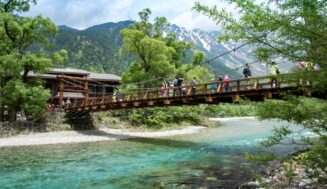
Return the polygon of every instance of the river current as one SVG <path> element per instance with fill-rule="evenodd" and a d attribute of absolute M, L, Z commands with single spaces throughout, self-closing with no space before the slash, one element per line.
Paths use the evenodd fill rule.
<path fill-rule="evenodd" d="M 19 147 L 12 147 L 0 148 L 0 188 L 27 188 L 31 189 L 42 188 L 141 188 L 234 188 L 244 181 L 251 179 L 252 173 L 261 171 L 263 166 L 249 162 L 243 159 L 243 153 L 255 151 L 259 141 L 271 135 L 274 126 L 290 125 L 289 123 L 273 121 L 258 121 L 254 119 L 241 119 L 229 119 L 221 120 L 221 127 L 205 129 L 196 134 L 155 139 L 132 139 L 117 141 L 71 144 Z M 295 146 L 277 146 L 271 150 L 283 155 L 292 153 L 299 149 Z M 298 126 L 292 126 L 295 130 Z"/>

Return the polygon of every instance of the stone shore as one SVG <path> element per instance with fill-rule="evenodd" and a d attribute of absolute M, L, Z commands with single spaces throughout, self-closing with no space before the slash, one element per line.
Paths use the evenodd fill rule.
<path fill-rule="evenodd" d="M 111 141 L 130 138 L 135 138 L 139 137 L 144 138 L 149 138 L 166 137 L 180 135 L 193 134 L 205 128 L 201 126 L 189 126 L 187 127 L 183 127 L 180 129 L 164 131 L 159 131 L 151 132 L 147 131 L 141 132 L 131 131 L 119 129 L 114 129 L 104 128 L 92 130 L 70 131 L 47 132 L 45 133 L 33 133 L 24 135 L 20 135 L 8 137 L 0 138 L 0 147 L 19 146 L 40 145 L 53 144 L 76 143 L 86 142 L 107 141 Z"/>

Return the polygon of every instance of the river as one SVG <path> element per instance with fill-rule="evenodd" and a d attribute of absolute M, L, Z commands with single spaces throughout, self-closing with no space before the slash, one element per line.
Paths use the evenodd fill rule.
<path fill-rule="evenodd" d="M 221 126 L 217 128 L 207 128 L 196 134 L 155 139 L 132 139 L 117 141 L 56 145 L 52 145 L 21 147 L 6 147 L 0 149 L 0 188 L 91 188 L 196 188 L 200 187 L 209 188 L 235 188 L 238 184 L 251 178 L 251 173 L 262 170 L 262 166 L 245 161 L 242 157 L 243 152 L 253 152 L 257 146 L 257 142 L 269 136 L 274 126 L 288 125 L 289 123 L 273 121 L 259 121 L 252 119 L 243 119 L 225 119 L 221 121 Z M 287 155 L 296 151 L 299 147 L 286 145 L 276 147 L 271 150 L 283 155 Z M 296 126 L 291 126 L 296 130 Z"/>

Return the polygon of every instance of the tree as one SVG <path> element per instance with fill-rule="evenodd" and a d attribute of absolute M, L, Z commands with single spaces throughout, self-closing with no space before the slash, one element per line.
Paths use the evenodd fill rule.
<path fill-rule="evenodd" d="M 322 69 L 318 73 L 308 69 L 287 77 L 296 81 L 305 78 L 311 81 L 311 88 L 305 88 L 311 92 L 321 91 L 325 94 L 327 87 L 326 75 L 327 59 L 327 2 L 323 0 L 273 0 L 264 2 L 259 4 L 251 0 L 227 0 L 225 1 L 236 6 L 240 14 L 238 19 L 231 14 L 223 10 L 218 10 L 216 6 L 210 7 L 196 3 L 193 9 L 208 16 L 218 23 L 222 23 L 224 31 L 218 40 L 229 40 L 244 41 L 257 47 L 254 52 L 259 59 L 267 61 L 277 56 L 283 57 L 295 62 L 302 60 L 309 62 L 320 64 Z M 313 132 L 317 134 L 315 140 L 302 136 L 301 140 L 288 140 L 292 143 L 300 143 L 309 146 L 310 150 L 302 155 L 300 159 L 303 164 L 315 169 L 318 177 L 320 172 L 326 172 L 327 168 L 327 159 L 326 155 L 327 149 L 326 131 L 327 126 L 326 122 L 327 118 L 326 110 L 327 104 L 326 100 L 321 100 L 305 97 L 301 97 L 287 96 L 283 101 L 279 100 L 274 100 L 268 101 L 261 106 L 258 111 L 258 116 L 263 119 L 271 119 L 275 118 L 303 125 L 304 130 Z M 275 129 L 274 134 L 266 141 L 261 144 L 265 147 L 269 147 L 279 143 L 292 135 L 292 131 L 287 128 Z M 257 156 L 248 156 L 255 159 Z"/>
<path fill-rule="evenodd" d="M 268 1 L 259 5 L 250 0 L 225 0 L 234 5 L 240 10 L 241 17 L 238 19 L 233 17 L 233 15 L 223 10 L 218 11 L 217 7 L 208 7 L 196 2 L 194 9 L 208 16 L 218 22 L 221 22 L 225 29 L 223 33 L 219 38 L 221 40 L 240 40 L 257 46 L 255 53 L 261 60 L 265 60 L 274 56 L 281 56 L 289 59 L 295 61 L 303 60 L 310 61 L 324 65 L 327 56 L 326 52 L 327 38 L 326 29 L 327 31 L 326 2 L 322 0 L 305 0 L 301 1 L 293 0 L 276 0 Z"/>
<path fill-rule="evenodd" d="M 128 54 L 135 58 L 131 64 L 128 71 L 124 72 L 122 76 L 122 82 L 126 84 L 131 83 L 141 83 L 138 87 L 158 87 L 161 81 L 157 79 L 159 78 L 165 79 L 167 76 L 173 78 L 176 73 L 176 70 L 182 66 L 182 59 L 193 46 L 192 44 L 181 41 L 177 41 L 175 35 L 171 34 L 164 35 L 164 29 L 170 25 L 165 17 L 157 17 L 154 24 L 151 24 L 148 19 L 151 13 L 151 9 L 145 9 L 139 13 L 140 21 L 133 23 L 126 29 L 122 30 L 123 42 L 123 46 L 120 52 Z M 142 82 L 144 81 L 153 81 L 151 82 Z"/>
<path fill-rule="evenodd" d="M 49 69 L 53 62 L 59 63 L 63 61 L 66 56 L 67 52 L 63 50 L 56 52 L 48 53 L 51 46 L 51 40 L 50 36 L 54 36 L 57 32 L 57 28 L 49 19 L 38 16 L 34 18 L 21 16 L 20 13 L 28 11 L 31 4 L 36 4 L 36 0 L 6 0 L 0 2 L 0 90 L 0 121 L 4 121 L 4 112 L 6 108 L 9 113 L 9 121 L 16 121 L 16 112 L 22 108 L 27 115 L 36 118 L 41 116 L 46 107 L 46 102 L 49 98 L 49 91 L 44 89 L 42 85 L 42 81 L 37 77 L 33 79 L 28 78 L 28 74 L 32 72 L 36 75 L 43 73 Z M 36 47 L 41 50 L 35 52 L 31 51 L 31 47 Z"/>

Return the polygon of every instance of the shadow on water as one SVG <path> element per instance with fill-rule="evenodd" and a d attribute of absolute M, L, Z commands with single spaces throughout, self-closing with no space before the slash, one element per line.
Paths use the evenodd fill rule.
<path fill-rule="evenodd" d="M 114 138 L 130 142 L 148 144 L 160 146 L 172 147 L 177 148 L 191 148 L 200 149 L 206 147 L 208 147 L 209 143 L 195 142 L 191 141 L 177 140 L 169 138 L 149 138 L 132 136 L 109 133 L 100 130 L 94 129 L 95 130 L 90 130 L 86 131 L 82 130 L 77 130 L 78 133 L 89 136 L 102 136 L 110 138 Z"/>
<path fill-rule="evenodd" d="M 101 136 L 105 137 L 118 139 L 122 141 L 126 141 L 140 144 L 157 146 L 173 148 L 182 149 L 187 149 L 199 151 L 203 153 L 209 153 L 220 154 L 222 153 L 227 154 L 231 154 L 241 156 L 244 154 L 244 150 L 248 151 L 255 151 L 256 147 L 255 146 L 235 145 L 224 145 L 218 142 L 214 143 L 210 142 L 196 141 L 191 141 L 193 138 L 189 138 L 189 140 L 177 140 L 173 138 L 151 138 L 131 136 L 118 134 L 108 133 L 104 131 L 95 129 L 93 130 L 76 130 L 81 134 L 88 136 Z M 193 137 L 195 135 L 191 135 L 188 137 Z"/>

